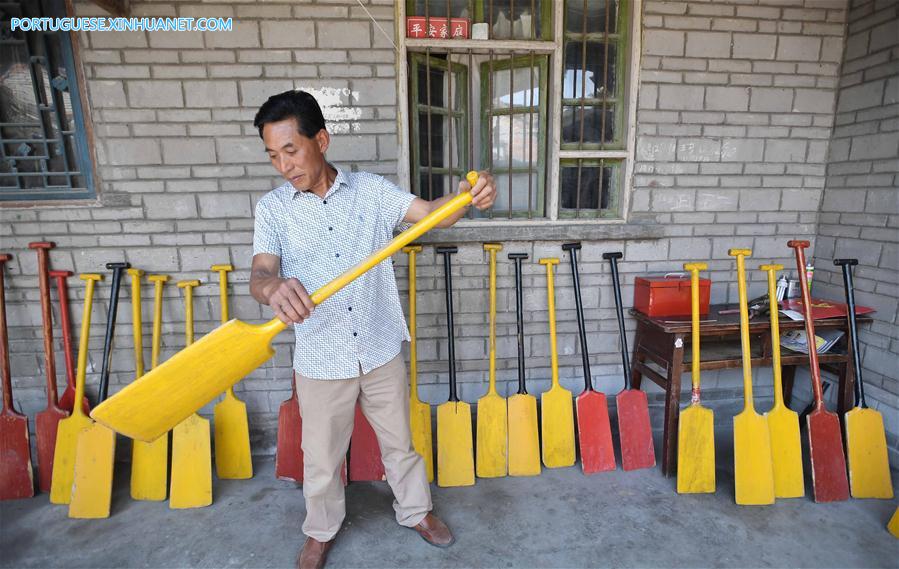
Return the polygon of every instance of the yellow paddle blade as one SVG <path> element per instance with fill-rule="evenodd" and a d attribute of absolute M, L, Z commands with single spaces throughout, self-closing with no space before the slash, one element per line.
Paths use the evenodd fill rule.
<path fill-rule="evenodd" d="M 95 424 L 78 435 L 74 479 L 68 517 L 73 518 L 92 519 L 109 517 L 113 480 L 115 444 L 115 432 L 102 425 Z"/>
<path fill-rule="evenodd" d="M 74 477 L 77 444 L 79 433 L 93 425 L 93 421 L 85 415 L 76 412 L 58 422 L 56 444 L 54 451 L 54 457 L 50 498 L 50 502 L 56 504 L 69 504 L 71 500 L 71 490 Z"/>
<path fill-rule="evenodd" d="M 214 432 L 216 473 L 220 479 L 248 479 L 253 477 L 253 469 L 251 457 L 247 412 L 245 403 L 239 400 L 228 392 L 223 400 L 214 406 Z"/>
<path fill-rule="evenodd" d="M 269 344 L 272 338 L 284 329 L 284 324 L 275 319 L 265 324 L 252 325 L 236 320 L 229 321 L 178 353 L 146 375 L 135 381 L 92 410 L 91 416 L 97 421 L 131 438 L 148 442 L 164 434 L 273 356 L 274 352 Z"/>
<path fill-rule="evenodd" d="M 734 446 L 736 503 L 742 505 L 760 505 L 773 504 L 775 500 L 770 438 L 767 421 L 754 411 L 747 409 L 734 417 Z"/>
<path fill-rule="evenodd" d="M 438 469 L 437 476 L 438 485 L 442 487 L 469 486 L 475 484 L 474 475 L 473 444 L 472 435 L 470 406 L 464 402 L 448 402 L 438 406 L 437 419 L 438 432 L 437 437 L 438 448 L 437 465 Z"/>
<path fill-rule="evenodd" d="M 887 527 L 888 531 L 895 537 L 899 540 L 899 508 L 898 506 L 890 520 Z"/>
<path fill-rule="evenodd" d="M 572 466 L 575 461 L 575 447 L 573 401 L 571 392 L 561 386 L 557 385 L 541 395 L 541 409 L 543 452 L 543 462 L 546 467 L 551 468 Z"/>
<path fill-rule="evenodd" d="M 516 394 L 509 397 L 508 402 L 508 459 L 509 475 L 514 476 L 535 476 L 541 474 L 540 453 L 536 397 L 525 394 Z"/>
<path fill-rule="evenodd" d="M 712 410 L 695 403 L 690 405 L 680 414 L 678 442 L 677 493 L 714 493 L 716 488 L 715 466 L 714 415 Z"/>
<path fill-rule="evenodd" d="M 212 504 L 212 490 L 210 428 L 209 421 L 196 414 L 192 414 L 173 429 L 172 450 L 172 460 L 170 498 L 170 508 L 177 509 L 203 507 Z"/>
<path fill-rule="evenodd" d="M 431 412 L 430 405 L 421 401 L 414 395 L 410 401 L 410 423 L 413 445 L 417 453 L 423 457 L 429 482 L 433 482 L 434 478 L 434 467 L 432 433 Z"/>
<path fill-rule="evenodd" d="M 856 407 L 845 414 L 845 422 L 849 476 L 851 493 L 854 498 L 874 498 L 889 499 L 893 497 L 893 491 L 882 415 L 874 409 Z"/>
<path fill-rule="evenodd" d="M 486 478 L 506 476 L 508 471 L 507 462 L 507 444 L 508 430 L 507 426 L 508 414 L 506 400 L 497 394 L 489 393 L 478 400 L 477 409 L 477 476 Z"/>
<path fill-rule="evenodd" d="M 152 442 L 133 441 L 132 456 L 132 465 L 130 485 L 130 493 L 133 500 L 164 501 L 167 495 L 168 477 L 168 436 L 164 435 Z"/>
<path fill-rule="evenodd" d="M 769 429 L 774 479 L 775 498 L 792 498 L 804 496 L 804 482 L 801 443 L 798 414 L 784 406 L 776 406 L 765 415 Z"/>

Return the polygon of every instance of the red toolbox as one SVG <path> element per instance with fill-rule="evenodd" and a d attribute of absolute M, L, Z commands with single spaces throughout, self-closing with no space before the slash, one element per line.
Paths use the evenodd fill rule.
<path fill-rule="evenodd" d="M 691 316 L 691 284 L 689 275 L 681 273 L 674 273 L 662 276 L 640 277 L 635 278 L 634 301 L 634 308 L 639 311 L 652 317 L 679 316 Z M 699 282 L 700 288 L 700 314 L 707 314 L 709 310 L 710 296 L 710 279 L 700 278 Z"/>

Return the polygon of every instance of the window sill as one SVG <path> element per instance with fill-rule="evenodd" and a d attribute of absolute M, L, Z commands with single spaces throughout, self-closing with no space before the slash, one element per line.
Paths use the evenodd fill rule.
<path fill-rule="evenodd" d="M 567 220 L 554 222 L 541 220 L 529 221 L 514 220 L 510 221 L 473 221 L 463 220 L 450 228 L 431 230 L 417 241 L 426 244 L 524 241 L 603 240 L 655 240 L 663 237 L 662 227 L 655 223 L 623 222 L 611 222 L 603 220 L 579 221 Z"/>

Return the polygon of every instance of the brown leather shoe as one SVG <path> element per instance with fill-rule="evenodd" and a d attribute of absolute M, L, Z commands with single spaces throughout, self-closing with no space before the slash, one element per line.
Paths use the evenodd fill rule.
<path fill-rule="evenodd" d="M 309 537 L 308 537 L 297 559 L 297 569 L 322 569 L 325 565 L 328 553 L 334 542 L 333 539 L 326 542 L 321 542 Z"/>
<path fill-rule="evenodd" d="M 441 520 L 431 513 L 428 513 L 420 523 L 412 528 L 419 533 L 426 542 L 437 547 L 446 548 L 452 545 L 456 540 L 449 529 Z"/>

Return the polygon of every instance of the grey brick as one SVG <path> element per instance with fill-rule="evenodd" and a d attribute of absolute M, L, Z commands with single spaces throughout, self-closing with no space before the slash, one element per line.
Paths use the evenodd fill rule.
<path fill-rule="evenodd" d="M 852 147 L 850 153 L 850 160 L 878 159 L 879 158 L 893 158 L 899 155 L 899 132 L 855 137 L 852 142 Z"/>
<path fill-rule="evenodd" d="M 668 253 L 668 241 L 630 241 L 626 243 L 625 258 L 629 261 L 656 261 L 662 259 L 667 259 Z"/>
<path fill-rule="evenodd" d="M 337 48 L 371 48 L 371 41 L 370 24 L 366 21 L 349 21 L 337 22 L 320 21 L 316 23 L 318 39 L 317 47 L 330 49 Z"/>
<path fill-rule="evenodd" d="M 217 193 L 198 196 L 200 216 L 204 218 L 229 218 L 233 217 L 246 218 L 252 216 L 249 195 L 237 193 Z"/>
<path fill-rule="evenodd" d="M 724 32 L 687 32 L 686 55 L 692 57 L 727 58 L 731 56 L 731 34 Z"/>
<path fill-rule="evenodd" d="M 872 107 L 882 104 L 885 82 L 881 80 L 862 84 L 841 90 L 837 107 L 837 112 L 844 112 Z"/>
<path fill-rule="evenodd" d="M 777 42 L 777 36 L 769 34 L 747 34 L 735 33 L 733 36 L 733 57 L 736 58 L 773 60 L 775 58 Z"/>
<path fill-rule="evenodd" d="M 186 219 L 195 218 L 197 215 L 196 198 L 192 195 L 183 195 L 160 194 L 156 195 L 144 195 L 142 199 L 148 219 Z"/>
<path fill-rule="evenodd" d="M 673 85 L 661 85 L 659 88 L 659 108 L 664 109 L 689 110 L 702 110 L 703 106 L 704 87 Z"/>
<path fill-rule="evenodd" d="M 792 109 L 793 90 L 781 88 L 752 88 L 750 99 L 750 111 L 759 112 L 790 112 Z"/>
<path fill-rule="evenodd" d="M 226 49 L 245 48 L 260 48 L 260 36 L 258 23 L 250 20 L 234 20 L 233 31 L 225 32 L 203 32 L 204 41 L 207 48 L 222 48 Z"/>
<path fill-rule="evenodd" d="M 652 191 L 652 211 L 664 212 L 681 211 L 693 211 L 695 202 L 695 191 L 684 189 L 680 190 L 676 189 L 660 189 Z"/>
<path fill-rule="evenodd" d="M 229 249 L 226 247 L 181 247 L 178 252 L 182 271 L 199 271 L 208 272 L 210 266 L 222 262 L 223 259 L 229 259 Z M 202 284 L 207 284 L 207 281 Z"/>
<path fill-rule="evenodd" d="M 127 107 L 124 89 L 122 81 L 107 81 L 93 80 L 88 82 L 92 105 L 97 108 L 112 107 Z"/>
<path fill-rule="evenodd" d="M 700 138 L 694 139 L 686 139 L 678 140 L 677 153 L 678 160 L 698 162 L 719 161 L 721 152 L 721 143 L 717 140 Z"/>
<path fill-rule="evenodd" d="M 292 20 L 288 19 L 281 21 L 263 21 L 259 24 L 263 48 L 281 49 L 290 48 L 309 48 L 315 46 L 315 25 L 313 20 Z"/>
<path fill-rule="evenodd" d="M 130 81 L 126 83 L 129 102 L 132 107 L 157 108 L 183 107 L 184 103 L 180 82 L 176 81 L 155 80 L 151 81 Z"/>
<path fill-rule="evenodd" d="M 392 79 L 357 79 L 352 81 L 352 85 L 354 94 L 358 93 L 356 102 L 360 105 L 392 105 L 396 104 L 396 82 Z"/>
<path fill-rule="evenodd" d="M 652 29 L 654 30 L 646 30 L 643 48 L 644 53 L 648 55 L 671 56 L 680 56 L 684 55 L 685 43 L 685 36 L 683 32 Z"/>
<path fill-rule="evenodd" d="M 161 155 L 159 145 L 156 140 L 150 139 L 110 139 L 106 141 L 107 147 L 106 154 L 109 164 L 120 165 L 158 164 L 161 160 Z"/>
<path fill-rule="evenodd" d="M 737 87 L 707 87 L 706 92 L 706 108 L 710 110 L 737 111 L 744 111 L 748 110 L 749 100 L 749 89 Z"/>
<path fill-rule="evenodd" d="M 213 107 L 233 107 L 238 106 L 237 83 L 233 81 L 185 81 L 183 85 L 187 107 L 200 107 L 204 108 Z"/>
<path fill-rule="evenodd" d="M 675 156 L 676 139 L 668 138 L 644 137 L 639 138 L 637 142 L 637 155 L 639 160 L 654 162 L 662 162 L 673 161 Z"/>
<path fill-rule="evenodd" d="M 288 80 L 247 80 L 239 82 L 240 99 L 241 103 L 244 107 L 257 108 L 271 96 L 288 90 L 294 88 L 293 82 Z"/>
<path fill-rule="evenodd" d="M 227 164 L 242 163 L 268 163 L 269 159 L 264 150 L 264 145 L 257 135 L 239 138 L 229 137 L 228 138 L 220 137 L 215 140 L 216 151 L 219 161 Z M 274 175 L 274 171 L 270 172 Z"/>
<path fill-rule="evenodd" d="M 767 140 L 765 148 L 765 160 L 769 162 L 800 162 L 805 160 L 807 145 L 807 141 L 803 140 Z"/>
<path fill-rule="evenodd" d="M 163 162 L 167 164 L 211 164 L 216 162 L 215 146 L 213 138 L 202 138 L 190 137 L 192 138 L 172 139 L 162 139 L 163 155 Z"/>
<path fill-rule="evenodd" d="M 833 112 L 834 104 L 835 93 L 831 91 L 824 91 L 817 89 L 796 89 L 793 107 L 793 112 L 826 113 Z"/>
<path fill-rule="evenodd" d="M 764 141 L 758 139 L 736 138 L 722 140 L 721 155 L 721 160 L 727 162 L 745 162 L 749 161 L 754 162 L 761 161 L 764 150 Z"/>

